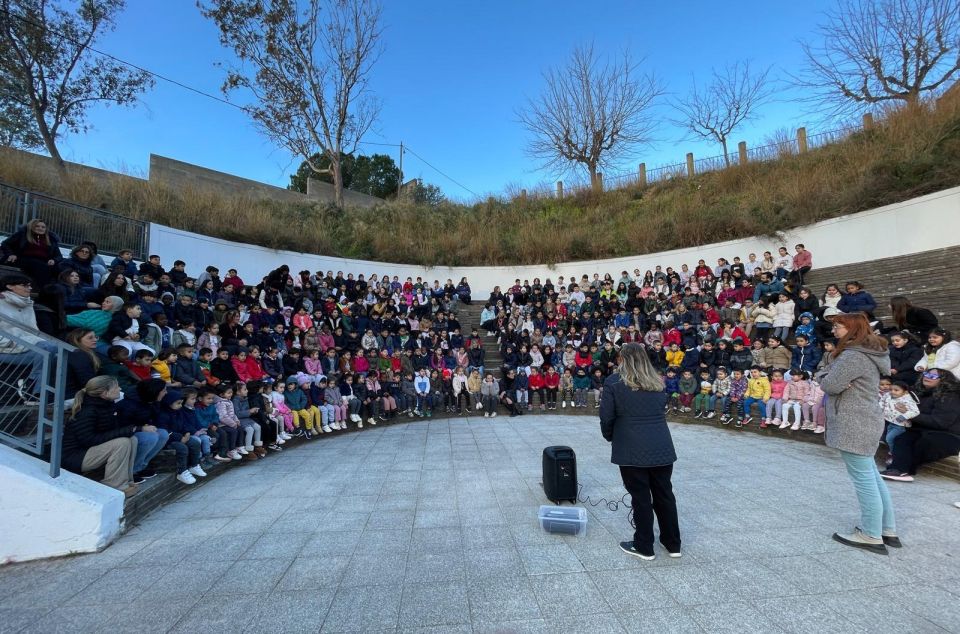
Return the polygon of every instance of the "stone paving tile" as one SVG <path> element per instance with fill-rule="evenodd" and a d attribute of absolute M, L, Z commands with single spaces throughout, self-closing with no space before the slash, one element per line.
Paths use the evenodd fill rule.
<path fill-rule="evenodd" d="M 305 634 L 319 632 L 334 598 L 335 589 L 318 586 L 308 591 L 285 592 L 273 593 L 264 601 L 267 608 L 250 620 L 243 632 L 254 634 L 294 633 Z"/>
<path fill-rule="evenodd" d="M 465 624 L 470 622 L 470 614 L 467 590 L 465 583 L 448 581 L 441 583 L 417 583 L 404 585 L 400 608 L 399 625 L 403 627 L 417 627 Z"/>
<path fill-rule="evenodd" d="M 523 546 L 518 549 L 528 575 L 538 575 L 555 574 L 569 572 L 582 572 L 584 568 L 572 549 L 564 543 L 539 546 Z"/>
<path fill-rule="evenodd" d="M 555 619 L 571 614 L 583 615 L 609 612 L 612 607 L 587 573 L 575 573 L 537 576 L 531 579 L 532 587 L 540 605 L 542 613 L 548 618 Z"/>
<path fill-rule="evenodd" d="M 320 631 L 324 634 L 338 632 L 387 630 L 394 631 L 398 622 L 402 591 L 402 587 L 398 585 L 380 585 L 351 588 L 341 587 L 334 599 L 327 613 Z"/>

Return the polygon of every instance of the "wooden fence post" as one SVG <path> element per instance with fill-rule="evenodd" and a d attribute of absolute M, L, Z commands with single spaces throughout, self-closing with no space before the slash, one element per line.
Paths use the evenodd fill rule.
<path fill-rule="evenodd" d="M 521 202 L 525 203 L 527 200 L 527 191 L 526 189 L 522 189 L 520 193 L 520 196 Z"/>
<path fill-rule="evenodd" d="M 738 159 L 740 165 L 744 165 L 748 162 L 748 158 L 747 147 L 746 142 L 742 141 L 738 143 Z"/>
<path fill-rule="evenodd" d="M 693 153 L 687 153 L 686 158 L 687 173 L 688 177 L 694 177 L 694 160 Z"/>
<path fill-rule="evenodd" d="M 561 200 L 564 196 L 564 186 L 562 181 L 557 181 L 556 186 L 556 197 Z"/>
<path fill-rule="evenodd" d="M 808 151 L 807 136 L 805 127 L 801 127 L 797 129 L 797 137 L 798 149 L 800 153 L 804 153 Z"/>
<path fill-rule="evenodd" d="M 646 168 L 645 163 L 640 163 L 638 167 L 638 182 L 640 187 L 646 187 L 647 183 Z"/>
<path fill-rule="evenodd" d="M 872 128 L 874 123 L 872 114 L 868 112 L 863 115 L 863 129 L 868 130 Z"/>

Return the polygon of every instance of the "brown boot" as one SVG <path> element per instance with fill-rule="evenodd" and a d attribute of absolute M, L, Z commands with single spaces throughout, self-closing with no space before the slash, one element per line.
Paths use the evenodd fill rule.
<path fill-rule="evenodd" d="M 264 457 L 267 455 L 267 451 L 262 447 L 255 447 L 254 452 L 258 457 Z"/>
<path fill-rule="evenodd" d="M 242 459 L 244 462 L 255 461 L 259 459 L 255 452 L 250 452 L 242 456 Z"/>

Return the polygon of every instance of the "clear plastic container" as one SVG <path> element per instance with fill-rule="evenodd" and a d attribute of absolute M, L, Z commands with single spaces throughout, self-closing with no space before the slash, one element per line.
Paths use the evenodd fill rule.
<path fill-rule="evenodd" d="M 587 523 L 587 513 L 585 508 L 571 506 L 567 507 L 548 505 L 540 505 L 538 515 L 539 522 L 544 531 L 551 533 L 578 535 L 585 532 Z"/>

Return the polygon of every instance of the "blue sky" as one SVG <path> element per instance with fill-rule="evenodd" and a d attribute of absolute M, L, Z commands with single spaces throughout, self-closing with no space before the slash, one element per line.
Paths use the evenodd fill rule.
<path fill-rule="evenodd" d="M 798 68 L 802 58 L 798 40 L 808 38 L 832 2 L 813 0 L 805 2 L 583 2 L 526 0 L 475 2 L 428 0 L 384 0 L 385 51 L 376 68 L 371 86 L 384 104 L 370 141 L 406 144 L 432 164 L 480 195 L 556 181 L 555 175 L 544 171 L 524 151 L 527 135 L 517 121 L 516 109 L 541 90 L 543 69 L 564 64 L 574 46 L 593 41 L 597 51 L 615 53 L 627 48 L 663 79 L 672 95 L 683 96 L 693 75 L 706 80 L 712 68 L 745 59 L 757 66 L 773 65 L 773 77 Z M 67 137 L 61 144 L 65 159 L 145 175 L 151 152 L 284 187 L 300 162 L 260 135 L 242 112 L 159 80 L 137 108 L 97 108 L 91 111 L 92 132 Z M 200 15 L 193 0 L 130 0 L 116 31 L 105 36 L 98 46 L 111 54 L 217 95 L 224 74 L 214 63 L 231 59 L 232 53 L 220 47 L 215 28 Z M 775 130 L 807 125 L 810 135 L 831 125 L 818 122 L 782 88 L 779 101 L 769 104 L 734 137 L 759 146 Z M 671 110 L 666 104 L 657 112 L 662 119 L 656 146 L 642 149 L 640 158 L 622 166 L 622 171 L 635 171 L 639 159 L 652 166 L 680 162 L 689 150 L 699 157 L 720 154 L 718 145 L 684 139 L 684 132 L 669 121 Z M 440 186 L 449 196 L 468 200 L 472 195 L 409 154 L 405 155 L 405 177 L 421 177 Z M 397 159 L 397 149 L 367 146 L 366 150 L 390 153 Z"/>

